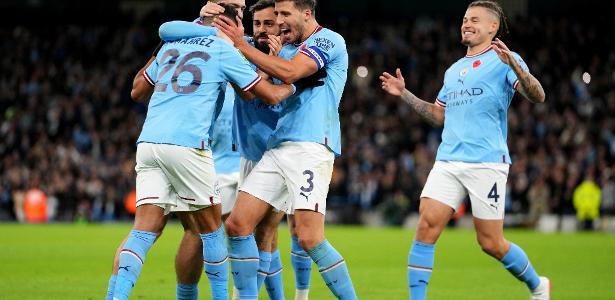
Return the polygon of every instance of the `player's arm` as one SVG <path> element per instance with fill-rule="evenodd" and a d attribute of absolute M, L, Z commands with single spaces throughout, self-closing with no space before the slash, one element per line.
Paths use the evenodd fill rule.
<path fill-rule="evenodd" d="M 541 84 L 528 70 L 524 69 L 514 56 L 513 54 L 503 42 L 497 38 L 492 43 L 494 49 L 497 53 L 499 57 L 505 64 L 509 65 L 517 77 L 518 83 L 515 87 L 515 89 L 531 102 L 534 103 L 543 103 L 545 100 L 545 93 Z"/>
<path fill-rule="evenodd" d="M 225 16 L 220 16 L 214 20 L 214 25 L 227 35 L 234 43 L 236 48 L 251 62 L 264 72 L 288 84 L 292 83 L 298 80 L 309 76 L 317 72 L 319 67 L 314 59 L 307 55 L 295 55 L 290 61 L 282 58 L 268 55 L 262 52 L 251 45 L 244 39 L 243 26 L 237 25 Z M 240 19 L 237 23 L 241 24 Z"/>
<path fill-rule="evenodd" d="M 145 73 L 146 70 L 154 61 L 156 57 L 153 55 L 143 68 L 139 70 L 133 81 L 133 84 L 131 92 L 131 97 L 134 101 L 139 102 L 147 101 L 153 93 L 154 89 L 154 83 L 147 80 Z"/>
<path fill-rule="evenodd" d="M 431 125 L 435 127 L 442 127 L 444 124 L 444 107 L 439 105 L 422 100 L 405 88 L 405 81 L 399 68 L 396 71 L 396 77 L 386 72 L 380 77 L 382 84 L 382 89 L 391 95 L 399 97 L 410 106 L 426 121 Z"/>

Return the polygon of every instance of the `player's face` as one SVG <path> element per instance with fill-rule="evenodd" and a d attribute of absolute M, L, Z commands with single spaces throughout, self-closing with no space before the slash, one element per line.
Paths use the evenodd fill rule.
<path fill-rule="evenodd" d="M 499 22 L 496 16 L 492 12 L 485 8 L 481 7 L 470 7 L 465 14 L 461 28 L 462 44 L 469 47 L 476 46 L 492 40 L 499 26 Z"/>
<path fill-rule="evenodd" d="M 242 19 L 243 19 L 244 11 L 246 7 L 246 5 L 245 0 L 223 0 L 225 1 L 220 1 L 220 3 L 232 6 L 233 7 L 237 10 L 238 14 L 238 16 Z"/>
<path fill-rule="evenodd" d="M 268 40 L 269 35 L 280 35 L 280 28 L 276 21 L 275 11 L 273 7 L 269 7 L 258 11 L 255 11 L 253 17 L 253 26 L 254 40 L 256 47 L 262 51 L 267 52 L 269 51 Z"/>
<path fill-rule="evenodd" d="M 282 40 L 285 43 L 300 43 L 304 35 L 305 27 L 309 17 L 308 11 L 298 9 L 292 1 L 284 1 L 282 2 L 276 2 L 275 7 L 275 12 L 277 16 L 277 22 L 280 28 Z"/>

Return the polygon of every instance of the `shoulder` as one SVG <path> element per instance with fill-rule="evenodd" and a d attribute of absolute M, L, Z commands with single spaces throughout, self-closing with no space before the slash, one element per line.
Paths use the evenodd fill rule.
<path fill-rule="evenodd" d="M 346 43 L 344 38 L 338 33 L 327 28 L 322 28 L 314 34 L 311 40 L 312 44 L 315 44 L 320 47 L 327 51 L 333 48 L 336 48 L 341 46 L 345 48 Z"/>

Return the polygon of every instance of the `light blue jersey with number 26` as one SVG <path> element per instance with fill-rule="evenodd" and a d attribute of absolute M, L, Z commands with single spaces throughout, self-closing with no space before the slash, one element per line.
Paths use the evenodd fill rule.
<path fill-rule="evenodd" d="M 256 85 L 261 79 L 241 54 L 227 42 L 215 36 L 207 36 L 182 39 L 166 43 L 159 52 L 155 60 L 144 73 L 144 77 L 155 87 L 155 91 L 151 98 L 146 119 L 138 143 L 146 142 L 150 143 L 169 144 L 200 149 L 209 149 L 209 145 L 213 123 L 222 108 L 227 82 L 231 82 L 247 91 Z"/>

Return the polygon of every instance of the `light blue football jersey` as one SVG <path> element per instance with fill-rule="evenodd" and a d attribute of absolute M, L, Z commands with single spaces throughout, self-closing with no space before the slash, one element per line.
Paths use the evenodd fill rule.
<path fill-rule="evenodd" d="M 155 87 L 155 91 L 150 100 L 147 116 L 138 143 L 144 142 L 176 145 L 193 148 L 209 149 L 209 142 L 213 123 L 222 108 L 227 82 L 232 82 L 248 91 L 262 79 L 250 66 L 243 56 L 227 42 L 215 36 L 209 36 L 177 40 L 172 42 L 168 42 L 162 47 L 155 60 L 144 72 L 144 77 Z"/>
<path fill-rule="evenodd" d="M 494 50 L 489 48 L 476 55 L 464 57 L 452 65 L 445 73 L 444 84 L 435 103 L 445 108 L 444 129 L 442 135 L 442 142 L 438 150 L 436 161 L 458 161 L 472 163 L 511 163 L 507 142 L 507 111 L 513 98 L 518 81 L 517 76 L 512 69 L 501 61 Z M 527 66 L 520 56 L 514 52 L 514 56 L 524 70 L 528 70 Z"/>
<path fill-rule="evenodd" d="M 341 133 L 338 109 L 347 78 L 348 66 L 348 54 L 344 38 L 336 32 L 319 26 L 307 40 L 300 44 L 288 44 L 283 47 L 279 56 L 289 60 L 296 55 L 307 55 L 315 61 L 319 68 L 325 68 L 327 73 L 324 86 L 307 89 L 298 94 L 289 97 L 282 106 L 282 110 L 277 127 L 268 143 L 268 149 L 273 148 L 284 142 L 290 141 L 299 142 L 313 142 L 325 145 L 337 156 L 341 155 Z"/>
<path fill-rule="evenodd" d="M 229 83 L 226 88 L 224 103 L 222 108 L 214 124 L 212 138 L 212 150 L 216 172 L 218 174 L 229 174 L 239 172 L 240 166 L 240 154 L 233 149 L 233 117 L 236 94 L 232 87 Z"/>

